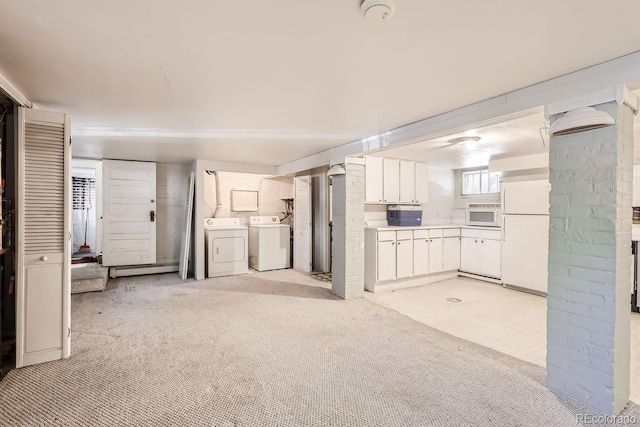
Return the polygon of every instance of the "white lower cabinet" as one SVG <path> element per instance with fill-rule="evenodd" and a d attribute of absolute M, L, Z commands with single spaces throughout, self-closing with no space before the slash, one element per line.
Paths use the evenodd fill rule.
<path fill-rule="evenodd" d="M 460 237 L 445 237 L 443 240 L 443 271 L 447 271 L 456 270 L 460 269 L 461 251 L 461 242 Z"/>
<path fill-rule="evenodd" d="M 429 239 L 429 256 L 428 260 L 429 270 L 429 274 L 439 273 L 443 271 L 443 239 L 439 237 L 437 238 Z"/>
<path fill-rule="evenodd" d="M 377 246 L 378 248 L 377 277 L 378 281 L 396 280 L 396 253 L 395 240 L 393 241 L 386 241 L 378 242 Z"/>
<path fill-rule="evenodd" d="M 461 251 L 460 270 L 465 272 L 469 272 L 471 273 L 479 271 L 478 240 L 477 238 L 471 237 L 461 237 Z"/>
<path fill-rule="evenodd" d="M 462 229 L 460 257 L 460 271 L 473 274 L 499 279 L 501 274 L 501 234 L 499 230 L 486 230 Z"/>
<path fill-rule="evenodd" d="M 392 285 L 397 287 L 395 283 L 404 283 L 413 286 L 450 278 L 442 273 L 450 272 L 455 274 L 459 267 L 460 253 L 459 237 L 461 229 L 424 229 L 426 228 L 396 230 L 368 228 L 365 232 L 365 289 L 375 292 L 378 282 L 382 287 Z"/>
<path fill-rule="evenodd" d="M 396 278 L 399 279 L 411 277 L 413 274 L 413 240 L 407 240 L 398 240 L 396 248 L 396 272 L 397 270 Z"/>
<path fill-rule="evenodd" d="M 425 238 L 421 239 L 413 239 L 413 263 L 414 269 L 413 274 L 417 276 L 421 275 L 425 275 L 429 273 L 429 266 L 428 262 L 429 256 L 429 240 Z"/>
<path fill-rule="evenodd" d="M 481 275 L 490 277 L 499 278 L 501 277 L 501 241 L 499 240 L 481 238 L 480 242 L 479 263 Z"/>

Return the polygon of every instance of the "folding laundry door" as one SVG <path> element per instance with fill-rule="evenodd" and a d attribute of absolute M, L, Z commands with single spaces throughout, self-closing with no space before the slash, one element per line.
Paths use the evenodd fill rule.
<path fill-rule="evenodd" d="M 71 245 L 71 179 L 70 118 L 67 114 L 22 108 L 18 108 L 17 184 L 16 213 L 17 223 L 16 246 L 16 333 L 16 366 L 20 367 L 70 357 L 70 267 Z"/>

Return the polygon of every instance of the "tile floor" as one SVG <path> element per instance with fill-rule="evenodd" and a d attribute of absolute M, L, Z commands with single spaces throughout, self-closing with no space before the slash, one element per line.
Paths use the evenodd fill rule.
<path fill-rule="evenodd" d="M 546 298 L 505 288 L 500 285 L 466 278 L 457 278 L 419 287 L 379 293 L 366 293 L 366 298 L 395 310 L 415 320 L 461 338 L 493 349 L 520 359 L 542 366 L 546 365 Z M 636 403 L 640 403 L 640 314 L 632 313 L 631 320 L 631 400 Z"/>

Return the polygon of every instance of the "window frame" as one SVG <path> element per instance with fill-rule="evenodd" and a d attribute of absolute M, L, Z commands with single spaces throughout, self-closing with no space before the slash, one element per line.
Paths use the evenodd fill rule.
<path fill-rule="evenodd" d="M 480 197 L 495 196 L 500 194 L 501 190 L 501 179 L 502 174 L 499 172 L 489 172 L 488 166 L 475 168 L 463 169 L 459 169 L 459 179 L 460 185 L 459 190 L 459 194 L 461 198 L 469 198 Z M 472 173 L 477 173 L 478 171 L 480 174 L 480 193 L 464 193 L 464 186 L 465 174 Z M 482 192 L 482 175 L 485 171 L 487 174 L 487 180 L 492 175 L 497 175 L 498 179 L 498 190 L 495 192 Z"/>

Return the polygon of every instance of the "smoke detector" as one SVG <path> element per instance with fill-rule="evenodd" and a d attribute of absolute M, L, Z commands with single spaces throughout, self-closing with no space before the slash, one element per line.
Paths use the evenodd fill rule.
<path fill-rule="evenodd" d="M 366 19 L 370 21 L 384 21 L 390 18 L 394 14 L 396 6 L 395 5 L 395 0 L 364 0 L 361 5 L 361 11 Z"/>

